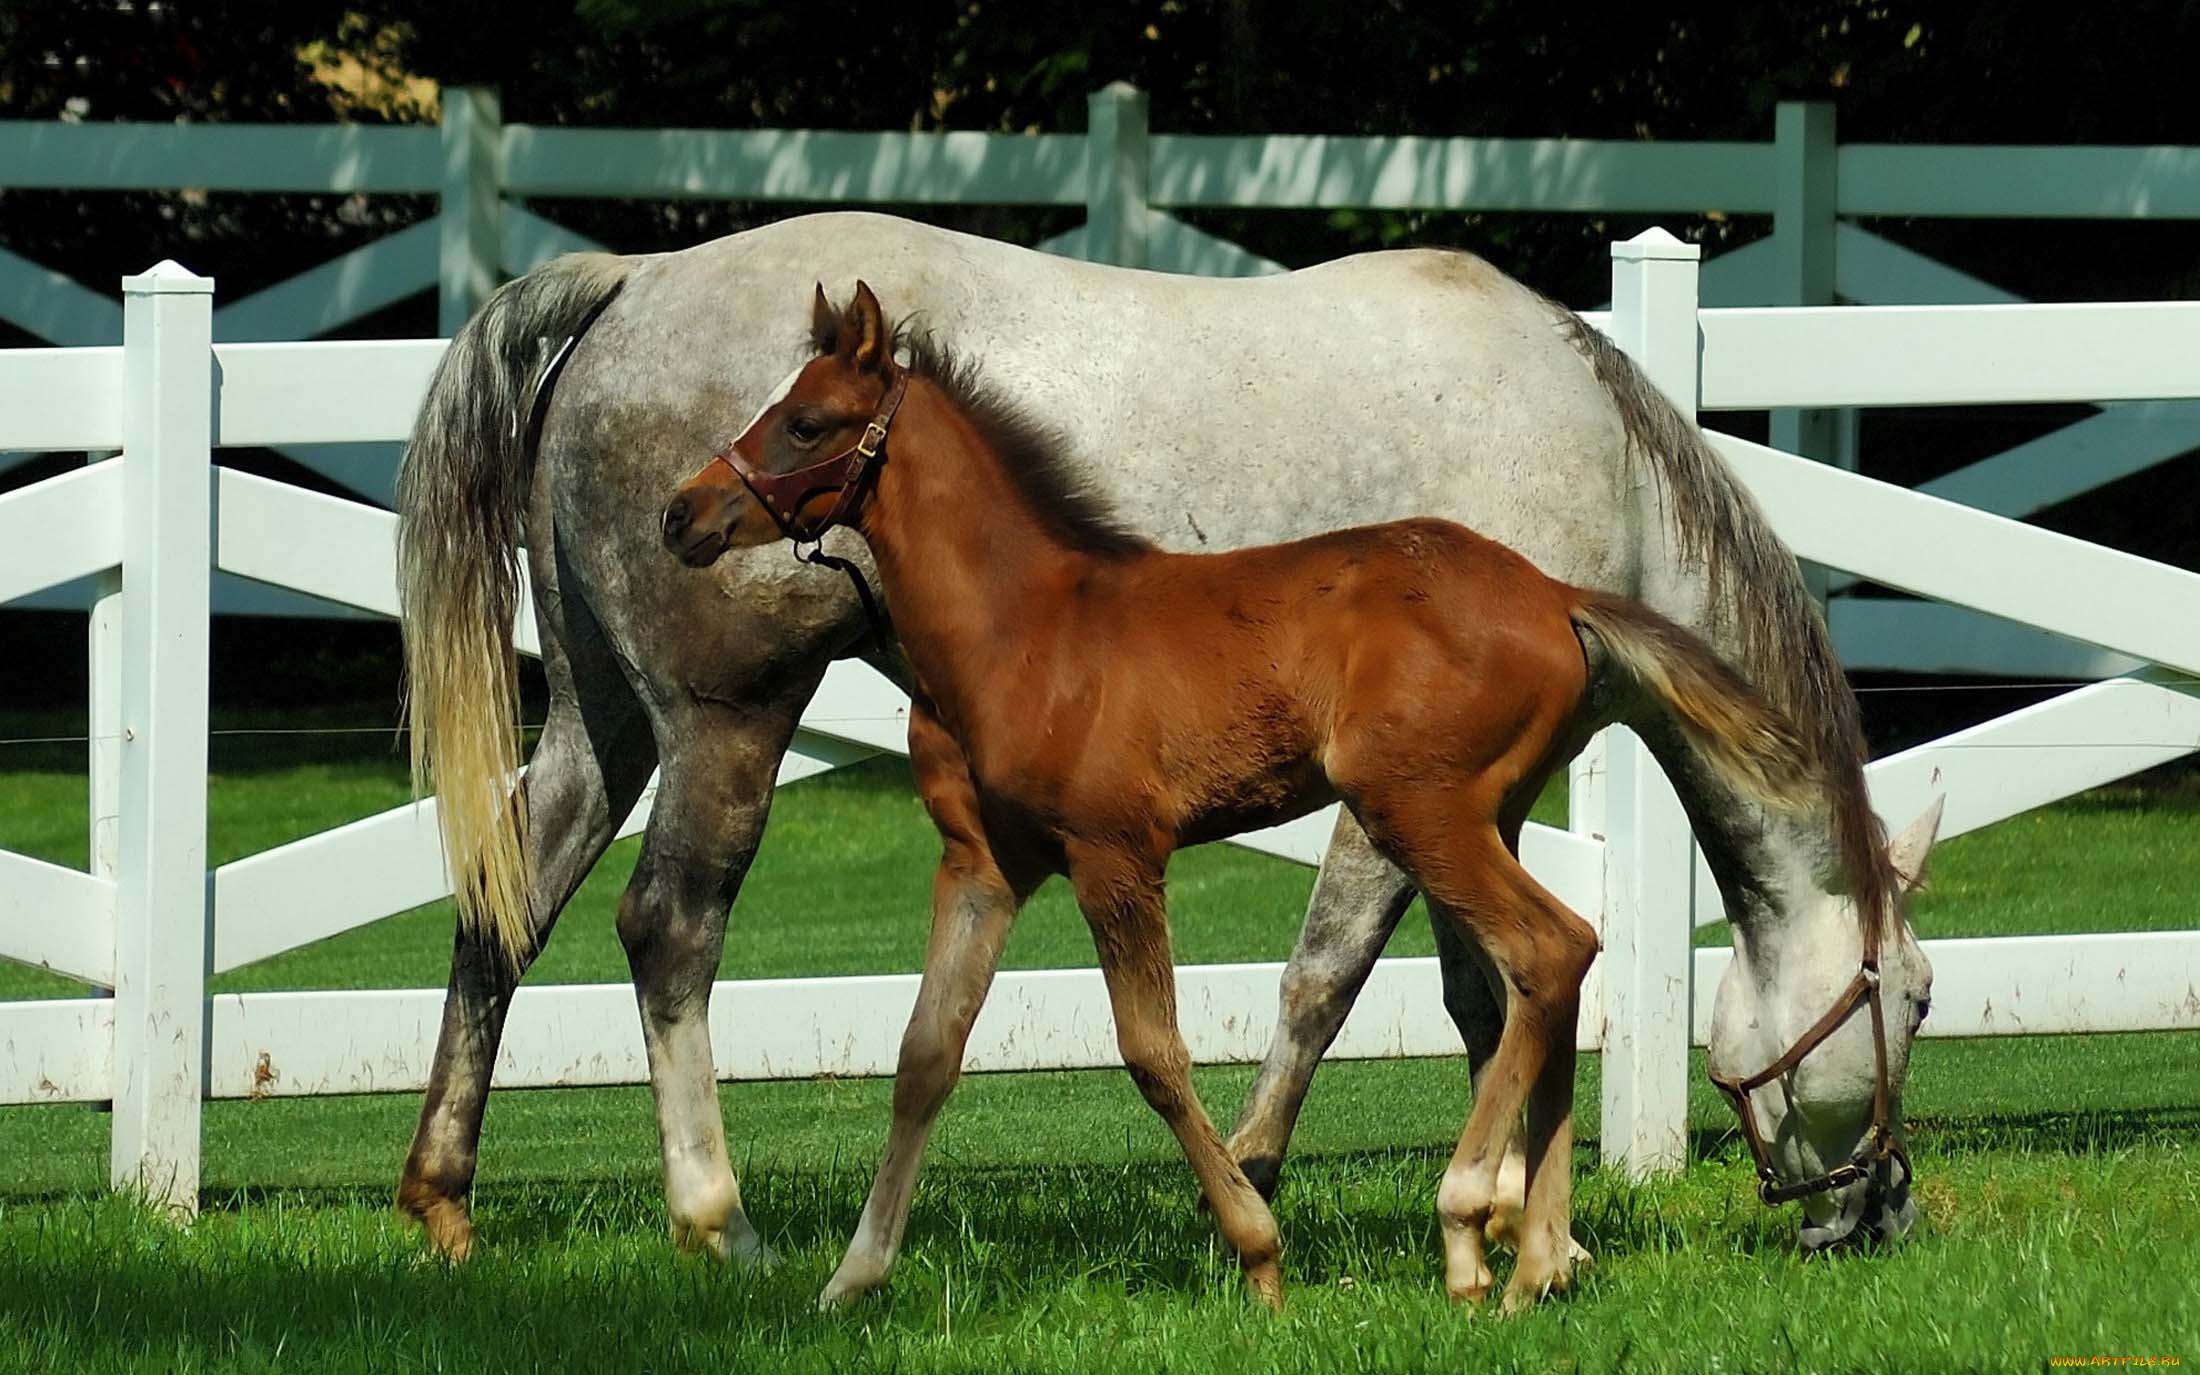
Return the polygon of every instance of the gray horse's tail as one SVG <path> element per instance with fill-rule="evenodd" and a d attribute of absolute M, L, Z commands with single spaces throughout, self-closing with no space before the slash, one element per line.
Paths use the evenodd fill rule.
<path fill-rule="evenodd" d="M 398 478 L 398 575 L 415 795 L 434 791 L 461 923 L 491 936 L 514 962 L 531 940 L 522 794 L 515 786 L 519 764 L 517 659 L 513 640 L 520 572 L 517 553 L 532 476 L 531 417 L 540 370 L 561 342 L 579 330 L 617 294 L 630 270 L 623 259 L 601 253 L 562 257 L 498 290 L 455 335 L 431 382 Z"/>
<path fill-rule="evenodd" d="M 1580 589 L 1570 616 L 1578 633 L 1604 651 L 1604 663 L 1634 685 L 1643 705 L 1670 719 L 1699 761 L 1740 795 L 1776 810 L 1791 811 L 1806 806 L 1824 785 L 1814 749 L 1788 715 L 1753 688 L 1696 635 L 1637 602 Z"/>

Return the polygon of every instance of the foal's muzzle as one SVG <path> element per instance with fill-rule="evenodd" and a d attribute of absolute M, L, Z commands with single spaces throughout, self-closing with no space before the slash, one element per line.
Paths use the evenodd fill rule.
<path fill-rule="evenodd" d="M 663 545 L 691 566 L 700 567 L 710 564 L 728 548 L 728 537 L 724 530 L 722 512 L 717 520 L 709 519 L 713 512 L 705 510 L 705 506 L 722 506 L 724 502 L 700 502 L 689 492 L 675 494 L 660 516 Z"/>

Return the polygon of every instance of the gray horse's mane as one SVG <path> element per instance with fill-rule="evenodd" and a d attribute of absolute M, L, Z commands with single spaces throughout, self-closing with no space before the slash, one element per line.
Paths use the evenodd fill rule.
<path fill-rule="evenodd" d="M 1650 463 L 1677 536 L 1679 558 L 1704 567 L 1710 605 L 1729 622 L 1744 676 L 1774 699 L 1812 738 L 1834 796 L 1833 825 L 1840 858 L 1867 930 L 1880 924 L 1889 911 L 1900 882 L 1887 855 L 1884 830 L 1870 801 L 1864 770 L 1868 752 L 1856 703 L 1819 608 L 1800 577 L 1794 556 L 1777 538 L 1757 504 L 1693 422 L 1674 407 L 1617 345 L 1577 315 L 1552 303 L 1571 344 L 1583 355 L 1619 410 L 1631 459 Z"/>

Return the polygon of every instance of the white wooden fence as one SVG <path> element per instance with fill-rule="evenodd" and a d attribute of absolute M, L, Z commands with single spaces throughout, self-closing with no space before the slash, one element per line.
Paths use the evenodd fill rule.
<path fill-rule="evenodd" d="M 1671 211 L 1770 217 L 1771 234 L 1703 266 L 1702 298 L 1710 306 L 2000 304 L 2017 298 L 1855 224 L 1863 217 L 2200 219 L 2200 148 L 1839 144 L 1831 105 L 1782 103 L 1769 141 L 1681 143 L 1600 140 L 1177 135 L 1150 132 L 1147 97 L 1120 83 L 1091 94 L 1086 134 L 886 134 L 780 130 L 600 130 L 505 124 L 493 89 L 445 89 L 440 127 L 75 124 L 0 121 L 0 187 L 97 191 L 196 188 L 218 191 L 436 195 L 440 213 L 215 311 L 217 341 L 312 338 L 427 289 L 438 292 L 442 332 L 454 331 L 499 277 L 593 242 L 527 208 L 529 198 L 719 199 L 827 204 L 1010 204 L 1084 207 L 1087 222 L 1041 246 L 1100 261 L 1208 274 L 1270 273 L 1279 265 L 1191 227 L 1172 210 L 1362 208 L 1635 216 Z M 1844 595 L 1847 579 L 1819 574 L 1838 646 L 1851 668 L 2099 679 L 2136 669 L 2130 657 L 1943 603 Z M 2200 401 L 2106 402 L 2098 414 L 1932 481 L 1922 490 L 2019 518 L 2200 446 Z M 0 317 L 59 345 L 112 345 L 122 325 L 114 300 L 0 247 Z M 395 472 L 394 445 L 323 439 L 282 442 L 285 454 L 356 494 L 386 506 Z M 1772 446 L 1855 470 L 1859 443 L 1854 409 L 1781 407 L 1773 416 Z M 328 615 L 334 604 L 216 574 L 218 610 Z M 47 591 L 35 604 L 85 606 L 81 586 Z"/>
<path fill-rule="evenodd" d="M 386 616 L 394 613 L 393 517 L 378 509 L 212 466 L 218 446 L 402 440 L 443 342 L 214 344 L 212 283 L 167 262 L 124 283 L 124 343 L 118 347 L 0 351 L 0 447 L 121 453 L 0 497 L 0 603 L 82 576 L 103 579 L 92 623 L 91 871 L 80 872 L 0 851 L 0 954 L 114 990 L 112 997 L 0 1004 L 0 1103 L 114 1100 L 113 1177 L 189 1208 L 195 1199 L 202 1099 L 415 1090 L 426 1081 L 441 989 L 207 995 L 207 977 L 446 895 L 432 805 L 400 808 L 213 869 L 205 867 L 208 586 L 215 569 Z M 2200 748 L 2200 577 L 1757 445 L 1713 435 L 1799 554 L 1847 573 L 2095 645 L 2148 666 L 1876 763 L 1874 799 L 1898 826 L 1943 792 L 1954 835 Z M 2200 304 L 1698 309 L 1697 250 L 1654 230 L 1614 249 L 1614 310 L 1596 318 L 1669 393 L 1704 409 L 2200 397 Z M 1689 928 L 1720 916 L 1676 801 L 1639 744 L 1619 733 L 1577 771 L 1570 828 L 1530 827 L 1523 849 L 1531 868 L 1604 931 L 1581 1043 L 1605 1051 L 1605 1153 L 1640 1169 L 1676 1163 L 1682 1153 L 1687 1045 L 1706 1036 L 1711 989 L 1730 952 L 1690 949 Z M 1931 1036 L 2200 1027 L 2200 932 L 1929 941 L 1938 976 Z M 915 976 L 721 982 L 712 1005 L 716 1060 L 727 1078 L 888 1074 Z M 518 995 L 497 1075 L 505 1086 L 634 1083 L 647 1078 L 631 990 L 618 986 L 530 987 Z M 974 1069 L 1030 1069 L 1112 1064 L 1116 1056 L 1102 984 L 1089 970 L 1003 974 L 970 1046 Z M 841 665 L 812 704 L 782 782 L 903 745 L 902 700 L 867 669 Z M 1181 971 L 1186 1032 L 1201 1062 L 1256 1059 L 1270 1039 L 1280 965 L 1222 965 Z M 1456 1053 L 1431 960 L 1382 964 L 1336 1047 L 1345 1058 Z M 1311 864 L 1329 830 L 1320 815 L 1242 841 Z"/>

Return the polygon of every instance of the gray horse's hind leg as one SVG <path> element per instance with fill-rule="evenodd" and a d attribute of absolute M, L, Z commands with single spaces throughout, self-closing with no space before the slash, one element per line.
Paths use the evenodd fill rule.
<path fill-rule="evenodd" d="M 639 863 L 619 907 L 617 929 L 633 972 L 657 1113 L 671 1229 L 676 1244 L 734 1260 L 768 1263 L 775 1259 L 747 1218 L 728 1153 L 710 1039 L 709 999 L 723 949 L 729 904 L 752 860 L 769 811 L 777 768 L 817 677 L 812 675 L 780 701 L 734 710 L 708 706 L 658 723 L 664 755 L 662 777 Z"/>
<path fill-rule="evenodd" d="M 419 1125 L 405 1164 L 398 1196 L 398 1207 L 422 1221 L 435 1248 L 452 1259 L 464 1259 L 471 1246 L 470 1196 L 490 1079 L 510 1000 L 521 973 L 541 949 L 560 911 L 608 845 L 645 784 L 653 759 L 645 723 L 637 710 L 617 725 L 593 737 L 572 697 L 555 700 L 525 781 L 534 879 L 530 899 L 533 939 L 518 971 L 508 967 L 485 934 L 459 925 L 441 1028 Z"/>
<path fill-rule="evenodd" d="M 1373 966 L 1414 894 L 1410 880 L 1375 849 L 1349 811 L 1340 810 L 1301 931 L 1281 982 L 1279 1019 L 1276 1034 L 1230 1137 L 1229 1148 L 1247 1177 L 1265 1197 L 1274 1198 L 1283 1156 L 1317 1064 L 1333 1042 Z"/>
<path fill-rule="evenodd" d="M 525 838 L 534 871 L 529 905 L 533 937 L 517 971 L 506 966 L 489 940 L 460 923 L 438 1042 L 421 1116 L 399 1186 L 398 1207 L 422 1221 L 435 1248 L 453 1259 L 463 1259 L 471 1247 L 470 1195 L 489 1084 L 512 993 L 525 967 L 539 953 L 563 907 L 614 838 L 656 764 L 647 719 L 585 601 L 559 591 L 569 582 L 538 493 L 531 556 L 538 624 L 551 699 L 548 717 L 524 781 L 529 827 Z"/>

